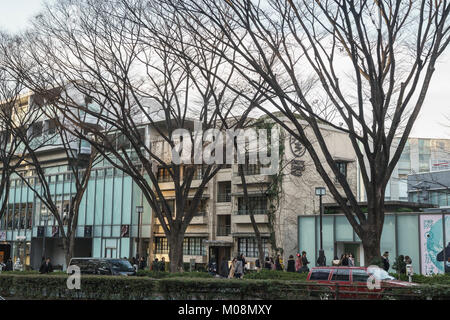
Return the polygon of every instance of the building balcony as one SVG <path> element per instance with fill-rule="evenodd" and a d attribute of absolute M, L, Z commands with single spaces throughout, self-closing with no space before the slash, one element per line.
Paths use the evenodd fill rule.
<path fill-rule="evenodd" d="M 217 197 L 217 202 L 220 203 L 227 203 L 231 202 L 231 193 L 225 193 L 221 194 L 218 194 Z"/>
<path fill-rule="evenodd" d="M 191 225 L 195 225 L 208 224 L 208 217 L 206 214 L 206 212 L 200 212 L 195 214 L 190 223 Z"/>
<path fill-rule="evenodd" d="M 217 228 L 217 236 L 221 236 L 219 237 L 226 236 L 230 236 L 231 234 L 231 225 L 227 225 L 223 226 L 224 225 L 219 225 Z"/>
<path fill-rule="evenodd" d="M 249 175 L 251 176 L 246 176 L 245 179 L 247 185 L 254 184 L 271 183 L 272 179 L 272 176 L 268 175 Z M 238 176 L 234 176 L 232 180 L 233 184 L 237 185 L 241 185 L 243 184 L 240 176 L 236 175 Z"/>
<path fill-rule="evenodd" d="M 268 213 L 268 210 L 266 209 L 254 209 L 252 213 L 254 214 L 252 215 L 263 215 Z M 244 209 L 240 209 L 236 211 L 235 210 L 235 215 L 250 215 L 250 210 Z"/>
<path fill-rule="evenodd" d="M 232 216 L 232 221 L 230 222 L 237 224 L 251 224 L 251 222 L 250 215 L 246 214 L 236 214 Z M 267 214 L 256 214 L 254 216 L 255 222 L 260 224 L 267 223 L 268 223 L 268 218 Z M 266 212 L 267 213 L 267 209 Z"/>

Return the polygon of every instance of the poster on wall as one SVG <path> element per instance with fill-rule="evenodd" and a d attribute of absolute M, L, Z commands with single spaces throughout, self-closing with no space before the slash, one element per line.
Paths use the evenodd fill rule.
<path fill-rule="evenodd" d="M 6 241 L 6 231 L 0 231 L 0 241 Z"/>
<path fill-rule="evenodd" d="M 443 243 L 443 226 L 442 215 L 420 215 L 420 235 L 422 274 L 428 275 L 440 273 L 444 273 L 444 263 L 441 257 L 444 248 Z"/>

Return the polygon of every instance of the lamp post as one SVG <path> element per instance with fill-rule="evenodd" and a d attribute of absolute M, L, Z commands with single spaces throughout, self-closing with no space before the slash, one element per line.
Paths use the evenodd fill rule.
<path fill-rule="evenodd" d="M 45 256 L 46 246 L 45 248 L 46 243 L 45 241 L 46 235 L 46 231 L 49 218 L 49 215 L 45 214 L 46 215 L 42 215 L 41 217 L 44 221 L 43 241 L 43 246 L 42 244 L 43 250 L 42 256 L 45 260 Z"/>
<path fill-rule="evenodd" d="M 136 206 L 136 211 L 138 215 L 138 252 L 139 260 L 141 257 L 142 250 L 141 237 L 141 219 L 143 210 L 143 206 Z"/>
<path fill-rule="evenodd" d="M 323 187 L 317 187 L 316 186 L 315 191 L 316 196 L 319 196 L 320 206 L 320 244 L 319 257 L 317 260 L 317 265 L 320 266 L 325 266 L 326 262 L 326 260 L 323 248 L 323 236 L 322 221 L 323 211 L 322 196 L 326 195 L 326 189 Z"/>

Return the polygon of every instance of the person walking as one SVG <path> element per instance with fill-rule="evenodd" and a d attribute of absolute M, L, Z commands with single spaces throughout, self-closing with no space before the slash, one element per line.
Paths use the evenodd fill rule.
<path fill-rule="evenodd" d="M 342 254 L 341 259 L 341 265 L 344 266 L 348 266 L 349 264 L 347 254 Z"/>
<path fill-rule="evenodd" d="M 229 279 L 233 279 L 235 275 L 236 266 L 237 260 L 236 258 L 232 258 L 234 259 L 232 260 L 230 269 L 228 277 Z"/>
<path fill-rule="evenodd" d="M 339 266 L 340 264 L 340 258 L 339 260 L 338 256 L 335 256 L 333 260 L 332 261 L 332 266 Z"/>
<path fill-rule="evenodd" d="M 297 257 L 295 263 L 295 271 L 297 272 L 301 272 L 302 264 L 302 259 L 300 254 L 297 254 Z"/>
<path fill-rule="evenodd" d="M 276 270 L 276 265 L 272 257 L 270 258 L 271 270 Z"/>
<path fill-rule="evenodd" d="M 290 255 L 289 257 L 286 271 L 289 272 L 295 272 L 296 270 L 295 265 L 295 261 L 293 255 Z"/>
<path fill-rule="evenodd" d="M 244 270 L 243 262 L 240 256 L 237 260 L 236 265 L 235 273 L 235 277 L 239 279 L 243 277 Z"/>
<path fill-rule="evenodd" d="M 348 258 L 348 264 L 350 267 L 354 267 L 355 265 L 355 263 L 352 253 L 349 253 Z"/>
<path fill-rule="evenodd" d="M 49 258 L 47 258 L 41 265 L 39 271 L 40 274 L 47 274 L 53 272 L 53 267 L 51 263 L 51 259 Z"/>
<path fill-rule="evenodd" d="M 166 270 L 166 266 L 165 257 L 162 257 L 160 262 L 159 265 L 159 269 L 161 272 L 165 272 Z"/>
<path fill-rule="evenodd" d="M 303 251 L 302 254 L 302 267 L 301 271 L 302 273 L 305 272 L 309 272 L 309 269 L 307 265 L 310 263 L 307 258 L 306 253 L 306 251 Z"/>
<path fill-rule="evenodd" d="M 382 258 L 383 265 L 383 269 L 388 272 L 390 266 L 389 259 L 389 253 L 390 252 L 386 251 L 381 258 Z"/>
<path fill-rule="evenodd" d="M 228 277 L 229 273 L 228 262 L 226 258 L 225 257 L 221 259 L 223 260 L 222 261 L 220 267 L 219 273 L 221 277 L 226 278 Z"/>
<path fill-rule="evenodd" d="M 242 260 L 243 270 L 242 275 L 244 275 L 246 271 L 246 260 L 244 254 L 241 253 L 240 256 L 241 262 Z"/>
<path fill-rule="evenodd" d="M 12 260 L 13 259 L 9 258 L 6 263 L 5 270 L 6 271 L 12 271 L 13 269 L 13 265 Z"/>
<path fill-rule="evenodd" d="M 275 269 L 278 271 L 283 271 L 283 270 L 280 260 L 280 255 L 277 255 L 275 262 Z"/>
<path fill-rule="evenodd" d="M 405 261 L 404 259 L 405 263 L 406 264 L 412 264 L 412 260 L 409 256 L 405 256 Z"/>
<path fill-rule="evenodd" d="M 266 257 L 265 260 L 264 268 L 267 270 L 271 270 L 271 265 L 269 257 Z"/>
<path fill-rule="evenodd" d="M 155 258 L 152 264 L 152 271 L 160 271 L 160 266 L 158 260 L 158 258 Z"/>
<path fill-rule="evenodd" d="M 146 259 L 144 257 L 140 257 L 139 260 L 139 270 L 144 270 L 146 266 Z"/>

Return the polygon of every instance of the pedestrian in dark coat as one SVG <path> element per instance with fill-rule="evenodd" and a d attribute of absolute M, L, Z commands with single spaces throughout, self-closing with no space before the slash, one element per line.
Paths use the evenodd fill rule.
<path fill-rule="evenodd" d="M 265 263 L 264 267 L 266 270 L 270 270 L 272 269 L 269 257 L 266 257 L 265 259 Z"/>
<path fill-rule="evenodd" d="M 12 260 L 10 257 L 6 263 L 5 271 L 12 271 L 13 269 L 13 265 Z"/>
<path fill-rule="evenodd" d="M 287 272 L 293 272 L 297 271 L 295 269 L 295 261 L 293 255 L 290 255 L 288 261 L 287 268 Z"/>
<path fill-rule="evenodd" d="M 224 278 L 227 278 L 229 274 L 228 262 L 227 259 L 223 258 L 221 263 L 220 270 L 220 276 Z"/>
<path fill-rule="evenodd" d="M 47 258 L 42 264 L 39 270 L 40 275 L 41 274 L 45 274 L 53 272 L 53 267 L 51 263 L 51 259 L 49 258 Z"/>
<path fill-rule="evenodd" d="M 276 258 L 275 263 L 276 269 L 277 271 L 281 271 L 283 270 L 280 260 L 280 256 L 279 254 Z"/>
<path fill-rule="evenodd" d="M 307 265 L 310 263 L 307 258 L 306 256 L 306 252 L 304 250 L 302 253 L 302 260 L 301 258 L 302 264 L 301 273 L 305 272 L 309 272 L 309 269 Z"/>
<path fill-rule="evenodd" d="M 383 269 L 388 272 L 390 266 L 389 259 L 389 252 L 385 251 L 382 257 L 383 267 Z"/>

